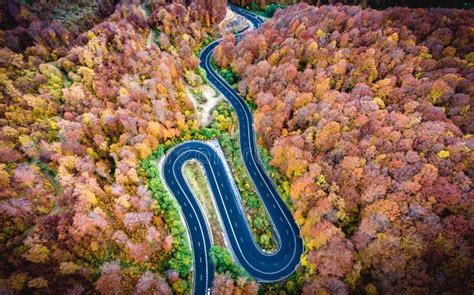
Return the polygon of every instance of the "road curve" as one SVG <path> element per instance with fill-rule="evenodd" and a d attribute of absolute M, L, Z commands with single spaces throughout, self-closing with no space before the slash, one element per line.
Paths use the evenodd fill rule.
<path fill-rule="evenodd" d="M 210 230 L 198 201 L 191 191 L 183 174 L 182 170 L 185 163 L 190 160 L 197 160 L 203 167 L 226 235 L 227 245 L 231 247 L 234 256 L 251 277 L 260 282 L 275 282 L 287 277 L 292 274 L 300 262 L 301 256 L 304 250 L 303 243 L 299 233 L 299 229 L 290 212 L 280 197 L 274 185 L 266 173 L 257 150 L 256 146 L 252 115 L 245 102 L 216 72 L 211 66 L 211 57 L 219 40 L 212 43 L 204 49 L 200 57 L 200 66 L 206 71 L 208 80 L 218 89 L 233 107 L 238 117 L 240 149 L 243 161 L 257 191 L 264 204 L 271 219 L 278 246 L 277 250 L 272 253 L 264 253 L 255 242 L 243 211 L 240 199 L 233 187 L 233 180 L 226 170 L 222 159 L 211 145 L 203 142 L 195 141 L 189 141 L 181 144 L 172 149 L 166 156 L 162 168 L 162 173 L 168 187 L 178 202 L 188 228 L 194 256 L 193 263 L 194 267 L 193 284 L 194 294 L 206 294 L 210 290 L 214 276 L 213 266 L 209 253 L 212 243 Z M 243 16 L 252 22 L 253 28 L 259 28 L 262 24 L 261 19 L 240 8 L 228 5 L 234 12 Z"/>

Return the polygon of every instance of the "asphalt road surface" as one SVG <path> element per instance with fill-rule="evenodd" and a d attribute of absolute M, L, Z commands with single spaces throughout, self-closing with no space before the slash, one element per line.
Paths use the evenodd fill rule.
<path fill-rule="evenodd" d="M 278 249 L 272 253 L 264 253 L 255 242 L 243 211 L 240 199 L 233 188 L 233 179 L 223 164 L 223 160 L 211 145 L 197 141 L 188 141 L 177 146 L 166 155 L 162 169 L 163 176 L 167 185 L 179 204 L 190 235 L 193 253 L 193 290 L 194 294 L 206 294 L 211 289 L 214 276 L 214 268 L 209 253 L 212 242 L 210 230 L 199 203 L 192 193 L 182 172 L 183 165 L 190 160 L 196 160 L 203 166 L 226 236 L 227 243 L 234 256 L 251 277 L 260 282 L 273 282 L 281 280 L 291 275 L 299 264 L 301 256 L 304 250 L 303 243 L 299 233 L 299 229 L 290 212 L 280 197 L 274 185 L 266 173 L 257 151 L 251 113 L 243 99 L 221 78 L 211 66 L 211 57 L 219 40 L 211 44 L 203 50 L 200 59 L 200 66 L 205 69 L 208 79 L 223 95 L 233 107 L 237 115 L 239 124 L 239 136 L 240 148 L 243 161 L 257 191 L 264 204 L 273 224 L 274 235 L 277 239 Z M 245 17 L 252 23 L 254 28 L 259 28 L 262 24 L 262 20 L 248 12 L 235 6 L 228 5 L 233 11 Z"/>

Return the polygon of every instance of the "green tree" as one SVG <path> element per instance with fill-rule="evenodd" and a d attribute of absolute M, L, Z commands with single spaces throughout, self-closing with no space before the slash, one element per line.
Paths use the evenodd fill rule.
<path fill-rule="evenodd" d="M 266 6 L 264 12 L 265 16 L 269 17 L 270 19 L 275 14 L 276 10 L 287 7 L 285 6 L 287 5 L 275 4 L 270 4 Z"/>
<path fill-rule="evenodd" d="M 235 279 L 238 277 L 242 277 L 247 276 L 243 268 L 239 265 L 235 264 L 232 257 L 228 251 L 224 248 L 219 246 L 213 246 L 210 251 L 210 254 L 215 267 L 216 273 L 226 273 L 226 272 L 230 273 L 233 279 Z"/>

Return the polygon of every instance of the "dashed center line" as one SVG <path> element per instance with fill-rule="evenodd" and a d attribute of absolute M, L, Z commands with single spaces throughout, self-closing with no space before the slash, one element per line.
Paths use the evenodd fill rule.
<path fill-rule="evenodd" d="M 244 213 L 239 206 L 239 199 L 234 199 L 229 203 L 225 203 L 224 206 L 218 205 L 219 214 L 222 214 L 221 218 L 228 218 L 224 222 L 224 229 L 227 235 L 226 238 L 232 241 L 232 249 L 238 260 L 249 273 L 252 277 L 259 278 L 269 282 L 279 280 L 291 274 L 296 266 L 299 262 L 299 251 L 302 251 L 302 244 L 300 249 L 295 232 L 291 224 L 289 228 L 295 234 L 293 238 L 294 244 L 289 241 L 287 249 L 280 250 L 287 247 L 282 247 L 283 239 L 278 235 L 279 249 L 275 252 L 270 254 L 258 251 L 251 255 L 249 251 L 259 250 L 252 236 L 246 236 L 245 244 L 243 236 L 249 234 L 248 227 L 244 226 L 243 230 L 238 227 L 242 221 L 237 222 L 235 218 L 243 218 Z M 265 196 L 269 199 L 262 199 L 273 221 L 278 215 L 280 222 L 285 221 L 277 214 L 286 214 L 286 212 L 281 210 L 279 202 L 277 207 L 273 201 L 277 202 L 278 193 L 273 191 L 267 182 L 271 181 L 264 173 L 263 166 L 255 160 L 259 160 L 256 148 L 252 131 L 252 117 L 241 98 L 233 91 L 219 78 L 214 77 L 216 74 L 212 72 L 208 65 L 210 61 L 209 59 L 217 43 L 212 43 L 214 47 L 206 48 L 201 56 L 201 64 L 205 70 L 209 75 L 209 81 L 216 86 L 218 90 L 225 94 L 226 98 L 233 106 L 244 129 L 249 131 L 240 133 L 241 154 L 245 163 L 247 170 L 250 174 L 255 185 L 260 186 L 263 184 L 266 188 L 257 187 L 258 192 L 262 198 L 261 192 L 267 192 Z M 182 211 L 183 216 L 189 216 L 189 218 L 185 218 L 190 233 L 193 225 L 194 230 L 191 242 L 199 248 L 203 247 L 205 250 L 193 251 L 196 259 L 199 257 L 199 263 L 204 263 L 204 269 L 200 267 L 194 270 L 194 293 L 208 293 L 213 275 L 213 270 L 209 269 L 210 263 L 208 260 L 208 249 L 212 244 L 212 240 L 209 240 L 209 228 L 204 227 L 201 221 L 204 217 L 198 201 L 192 193 L 187 188 L 181 192 L 177 191 L 176 195 L 183 206 Z M 232 185 L 231 178 L 226 178 L 222 181 L 217 179 L 214 173 L 221 177 L 220 171 L 223 171 L 224 176 L 229 175 L 228 170 L 223 170 L 222 166 L 214 171 L 213 167 L 205 172 L 213 175 L 213 181 L 209 180 L 213 193 L 213 197 L 222 202 L 222 196 L 229 200 L 229 192 L 232 193 L 234 188 L 228 185 Z M 215 165 L 219 164 L 215 157 L 211 161 L 204 152 L 206 148 L 198 146 L 195 150 L 189 149 L 182 149 L 182 153 L 189 151 L 202 154 L 209 164 Z M 188 159 L 184 158 L 180 161 L 182 154 L 175 158 L 172 158 L 174 162 L 172 169 L 167 169 L 168 174 L 180 173 L 179 169 L 174 164 L 183 165 Z M 175 183 L 182 189 L 179 179 L 182 179 L 176 177 L 169 182 L 175 187 Z M 270 263 L 281 266 L 272 269 L 264 268 L 262 269 L 261 265 L 271 265 Z M 230 206 L 235 207 L 239 215 L 233 216 L 233 210 Z M 186 201 L 181 202 L 182 194 L 189 202 L 189 207 Z M 292 238 L 287 228 L 286 229 L 286 237 Z M 194 158 L 203 163 L 206 162 L 200 157 Z M 194 214 L 192 214 L 183 208 L 190 208 Z M 260 260 L 259 255 L 268 256 L 264 259 Z M 257 28 L 260 24 L 254 19 L 257 22 L 252 26 Z M 271 204 L 276 213 L 269 210 Z M 277 234 L 280 234 L 281 229 L 276 228 Z M 244 224 L 248 226 L 248 221 L 243 220 Z M 284 216 L 287 222 L 290 217 Z M 205 280 L 205 283 L 195 283 L 201 281 Z M 243 153 L 250 148 L 250 152 Z M 232 194 L 230 197 L 239 197 Z M 197 222 L 199 227 L 193 224 Z M 241 12 L 244 16 L 248 14 Z M 239 228 L 238 232 L 233 230 Z M 224 191 L 219 191 L 220 187 Z M 284 259 L 281 258 L 284 253 Z M 164 167 L 168 167 L 167 163 Z M 242 243 L 237 242 L 238 239 Z M 193 216 L 197 217 L 195 220 Z M 224 185 L 225 180 L 226 188 Z M 276 256 L 269 259 L 272 256 Z"/>

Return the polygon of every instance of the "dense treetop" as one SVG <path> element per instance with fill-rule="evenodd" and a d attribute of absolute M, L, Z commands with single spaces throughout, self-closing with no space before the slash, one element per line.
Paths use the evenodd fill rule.
<path fill-rule="evenodd" d="M 0 43 L 9 45 L 0 49 L 0 292 L 30 292 L 36 289 L 76 293 L 96 291 L 106 294 L 136 291 L 140 293 L 153 292 L 164 294 L 189 290 L 191 256 L 177 212 L 158 177 L 156 163 L 145 162 L 160 145 L 166 145 L 191 128 L 198 128 L 193 116 L 194 108 L 185 91 L 186 84 L 201 84 L 196 53 L 209 40 L 214 24 L 222 18 L 225 11 L 225 2 L 193 2 L 186 6 L 180 3 L 121 1 L 113 6 L 109 18 L 96 14 L 91 26 L 68 28 L 65 20 L 45 17 L 39 20 L 38 15 L 54 15 L 64 2 L 32 1 L 18 6 L 9 5 L 6 9 L 19 9 L 24 14 L 12 13 L 18 22 L 0 32 Z M 24 38 L 33 38 L 32 43 L 23 43 Z M 87 5 L 84 0 L 73 5 Z M 12 18 L 3 12 L 2 17 Z"/>
<path fill-rule="evenodd" d="M 474 12 L 458 10 L 394 8 L 380 11 L 350 6 L 329 6 L 315 7 L 301 3 L 277 12 L 274 18 L 236 44 L 233 38 L 226 38 L 214 58 L 221 67 L 231 66 L 241 79 L 237 87 L 243 96 L 256 103 L 255 122 L 260 142 L 272 150 L 273 164 L 291 180 L 291 197 L 295 205 L 295 217 L 300 225 L 307 249 L 299 274 L 305 294 L 314 294 L 319 290 L 340 294 L 363 289 L 370 293 L 421 293 L 438 292 L 465 293 L 472 289 L 472 230 L 474 225 L 472 179 L 473 175 L 474 87 L 474 35 L 472 29 Z"/>

